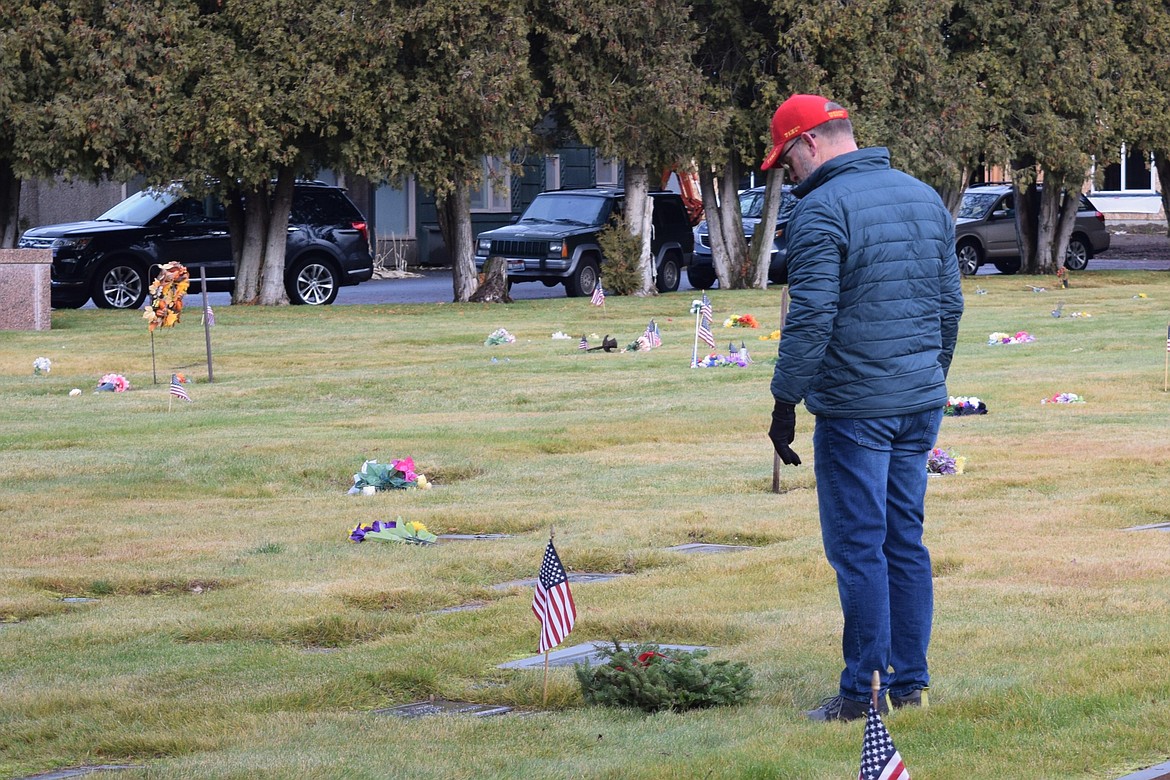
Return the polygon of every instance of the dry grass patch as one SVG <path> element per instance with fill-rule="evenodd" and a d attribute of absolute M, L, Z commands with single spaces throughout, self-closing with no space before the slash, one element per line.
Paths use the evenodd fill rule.
<path fill-rule="evenodd" d="M 804 723 L 798 713 L 832 690 L 839 673 L 840 614 L 834 574 L 823 558 L 811 464 L 783 471 L 782 495 L 771 494 L 772 452 L 766 438 L 770 344 L 751 344 L 759 365 L 746 369 L 690 369 L 689 295 L 608 301 L 605 315 L 581 300 L 553 299 L 505 306 L 224 307 L 215 331 L 216 384 L 195 375 L 193 402 L 167 414 L 166 386 L 150 384 L 148 336 L 133 312 L 56 311 L 51 333 L 6 333 L 0 352 L 0 524 L 0 619 L 21 621 L 0 629 L 0 776 L 108 760 L 148 763 L 150 777 L 673 778 L 842 777 L 855 770 L 862 729 Z M 935 778 L 1113 777 L 1166 758 L 1170 575 L 1162 534 L 1120 529 L 1168 520 L 1170 419 L 1161 385 L 1170 279 L 1164 274 L 1095 273 L 1076 275 L 1071 290 L 1034 295 L 1019 277 L 982 277 L 964 282 L 968 305 L 950 378 L 951 393 L 983 397 L 990 415 L 945 419 L 939 443 L 967 457 L 967 474 L 929 481 L 926 534 L 937 576 L 932 709 L 891 714 L 889 724 L 914 775 Z M 715 658 L 747 661 L 756 675 L 756 699 L 732 710 L 650 717 L 583 706 L 570 669 L 550 673 L 548 714 L 475 722 L 443 717 L 420 724 L 425 751 L 403 749 L 398 722 L 370 721 L 369 710 L 434 696 L 537 708 L 543 694 L 540 673 L 499 671 L 498 664 L 537 653 L 530 589 L 494 590 L 496 583 L 535 577 L 550 525 L 566 567 L 628 575 L 574 587 L 580 617 L 569 642 L 620 639 L 713 645 Z M 398 518 L 421 521 L 437 533 L 503 533 L 511 538 L 420 547 L 346 541 L 354 524 Z M 354 498 L 345 493 L 362 461 L 410 455 L 437 487 Z M 665 345 L 649 354 L 582 355 L 551 332 L 637 335 L 655 316 Z M 715 292 L 716 312 L 754 313 L 766 332 L 778 325 L 779 291 Z M 200 359 L 203 332 L 182 325 L 158 343 L 162 367 Z M 755 546 L 731 555 L 682 556 L 663 549 L 689 540 Z M 137 389 L 118 397 L 87 392 L 110 369 L 126 373 Z M 1028 329 L 1038 341 L 1017 347 L 987 347 L 987 333 Z M 811 461 L 812 420 L 801 411 L 794 448 Z M 519 337 L 514 345 L 486 349 L 482 338 L 502 324 Z M 1089 402 L 1072 408 L 1039 404 L 1055 392 L 1077 392 Z M 73 608 L 54 599 L 64 593 L 97 596 L 100 602 Z M 42 353 L 54 361 L 50 376 L 31 377 L 31 361 Z M 1092 319 L 1051 318 L 1057 299 Z M 475 601 L 480 609 L 440 614 L 434 610 Z"/>

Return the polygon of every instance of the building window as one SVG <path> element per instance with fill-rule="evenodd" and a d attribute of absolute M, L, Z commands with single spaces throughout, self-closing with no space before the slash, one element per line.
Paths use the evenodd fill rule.
<path fill-rule="evenodd" d="M 1121 148 L 1121 162 L 1109 165 L 1105 169 L 1100 192 L 1136 192 L 1149 193 L 1155 191 L 1154 161 L 1152 154 L 1140 149 L 1129 149 L 1124 143 Z"/>
<path fill-rule="evenodd" d="M 619 183 L 619 161 L 615 158 L 605 158 L 598 156 L 596 160 L 596 164 L 595 181 L 597 186 L 617 186 Z"/>
<path fill-rule="evenodd" d="M 377 237 L 390 239 L 414 236 L 414 190 L 415 184 L 413 178 L 407 178 L 395 182 L 384 184 L 378 187 L 374 196 L 374 228 Z"/>
<path fill-rule="evenodd" d="M 506 160 L 496 157 L 484 157 L 482 180 L 478 188 L 472 190 L 470 196 L 471 211 L 483 213 L 511 213 L 511 168 Z"/>
<path fill-rule="evenodd" d="M 561 188 L 561 158 L 559 154 L 545 156 L 545 173 L 544 190 L 556 190 Z"/>

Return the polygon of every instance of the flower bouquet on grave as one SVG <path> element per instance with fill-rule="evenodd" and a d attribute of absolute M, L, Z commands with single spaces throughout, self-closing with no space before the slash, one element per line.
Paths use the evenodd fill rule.
<path fill-rule="evenodd" d="M 943 412 L 945 416 L 957 416 L 978 415 L 987 414 L 988 410 L 985 404 L 978 397 L 958 396 L 960 397 L 950 396 Z"/>
<path fill-rule="evenodd" d="M 738 315 L 733 314 L 728 319 L 724 321 L 723 326 L 728 327 L 759 328 L 759 324 L 752 314 Z"/>
<path fill-rule="evenodd" d="M 966 460 L 965 456 L 957 456 L 951 451 L 938 448 L 933 448 L 929 454 L 927 464 L 927 471 L 929 475 L 959 475 L 964 472 Z"/>
<path fill-rule="evenodd" d="M 412 457 L 392 461 L 388 464 L 372 460 L 365 461 L 359 472 L 353 475 L 354 484 L 349 491 L 350 494 L 362 494 L 369 495 L 377 491 L 395 489 L 429 489 L 431 484 L 424 475 L 416 472 Z"/>
<path fill-rule="evenodd" d="M 696 367 L 704 368 L 711 367 L 745 367 L 752 363 L 745 350 L 742 352 L 733 352 L 725 356 L 720 354 L 712 353 L 697 362 Z"/>
<path fill-rule="evenodd" d="M 426 545 L 436 543 L 437 539 L 436 535 L 428 531 L 424 524 L 416 521 L 405 522 L 399 517 L 394 521 L 376 521 L 371 525 L 364 526 L 359 523 L 349 535 L 351 541 L 358 543 L 368 540 L 387 541 L 408 544 Z"/>
<path fill-rule="evenodd" d="M 50 373 L 51 369 L 51 360 L 46 357 L 37 357 L 33 362 L 34 375 L 40 376 L 41 375 Z"/>
<path fill-rule="evenodd" d="M 1073 393 L 1059 393 L 1041 400 L 1041 404 L 1061 404 L 1084 403 L 1085 399 L 1077 394 Z"/>
<path fill-rule="evenodd" d="M 515 336 L 511 334 L 504 328 L 499 328 L 490 334 L 483 344 L 486 346 L 491 346 L 503 344 L 515 343 Z"/>
<path fill-rule="evenodd" d="M 989 345 L 1005 345 L 1027 343 L 1032 342 L 1036 339 L 1025 331 L 1021 331 L 1014 334 L 999 332 L 994 332 L 989 335 Z"/>
<path fill-rule="evenodd" d="M 130 388 L 130 384 L 126 378 L 119 374 L 111 373 L 102 376 L 95 391 L 95 392 L 124 392 Z"/>

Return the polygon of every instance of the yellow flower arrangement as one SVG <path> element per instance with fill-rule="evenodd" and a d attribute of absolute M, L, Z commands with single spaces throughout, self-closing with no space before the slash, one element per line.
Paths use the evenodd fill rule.
<path fill-rule="evenodd" d="M 157 277 L 149 288 L 151 299 L 150 306 L 144 311 L 143 318 L 148 320 L 148 328 L 152 332 L 158 327 L 173 327 L 179 320 L 183 304 L 183 297 L 189 288 L 189 272 L 182 264 L 172 261 L 162 266 Z"/>

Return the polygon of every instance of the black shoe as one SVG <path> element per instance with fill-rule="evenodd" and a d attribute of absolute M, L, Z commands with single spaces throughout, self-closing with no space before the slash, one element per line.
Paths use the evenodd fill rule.
<path fill-rule="evenodd" d="M 929 706 L 928 701 L 928 688 L 915 689 L 906 695 L 898 696 L 891 694 L 887 695 L 891 706 L 896 709 L 909 706 L 925 708 Z"/>
<path fill-rule="evenodd" d="M 805 716 L 814 721 L 851 721 L 865 718 L 871 703 L 852 700 L 840 695 L 825 698 L 816 709 L 804 712 Z M 884 714 L 889 711 L 884 698 L 879 700 L 879 713 Z"/>

